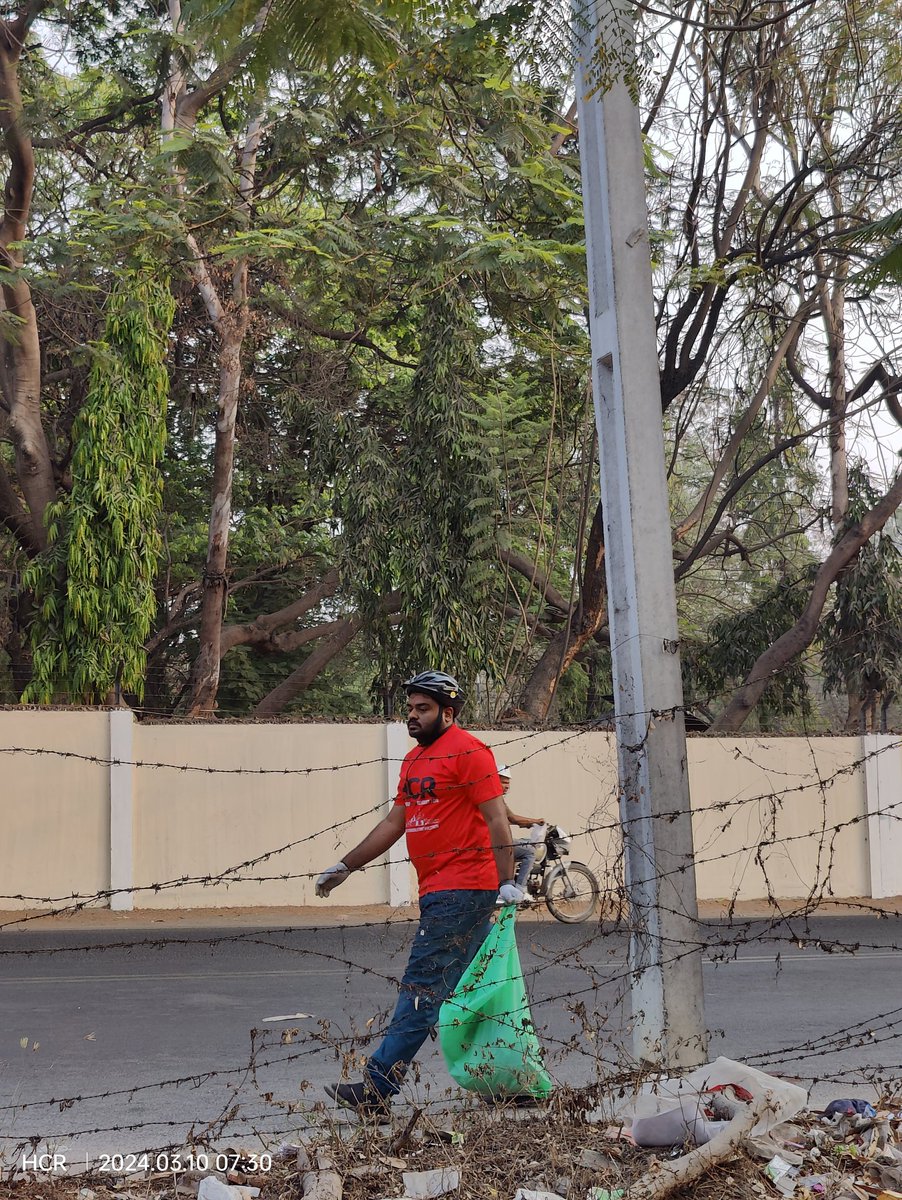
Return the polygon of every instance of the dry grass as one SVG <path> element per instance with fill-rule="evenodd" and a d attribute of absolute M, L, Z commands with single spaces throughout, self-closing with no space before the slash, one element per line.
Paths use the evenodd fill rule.
<path fill-rule="evenodd" d="M 551 1104 L 547 1110 L 471 1110 L 433 1120 L 421 1113 L 406 1144 L 399 1144 L 405 1128 L 400 1124 L 375 1128 L 348 1118 L 347 1123 L 330 1125 L 305 1143 L 313 1159 L 318 1152 L 327 1155 L 344 1181 L 344 1200 L 380 1200 L 404 1195 L 402 1172 L 452 1168 L 460 1172 L 459 1200 L 512 1200 L 518 1185 L 551 1191 L 573 1200 L 584 1200 L 590 1186 L 624 1190 L 643 1173 L 653 1154 L 616 1137 L 610 1126 L 587 1124 L 581 1115 Z M 0 1183 L 0 1200 L 186 1200 L 197 1185 L 188 1178 L 168 1176 L 134 1176 L 121 1180 L 95 1175 L 49 1178 L 33 1177 Z M 761 1167 L 742 1155 L 714 1170 L 693 1187 L 675 1194 L 674 1200 L 718 1200 L 775 1195 L 762 1176 Z M 266 1177 L 230 1176 L 230 1182 L 262 1185 L 261 1200 L 301 1200 L 303 1174 L 294 1158 L 276 1164 Z M 597 1156 L 588 1167 L 580 1162 L 584 1151 Z"/>

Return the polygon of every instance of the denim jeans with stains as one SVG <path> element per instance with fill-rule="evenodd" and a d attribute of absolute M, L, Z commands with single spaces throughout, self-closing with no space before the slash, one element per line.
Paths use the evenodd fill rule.
<path fill-rule="evenodd" d="M 384 1097 L 397 1093 L 408 1067 L 437 1021 L 441 1004 L 451 994 L 491 929 L 490 915 L 494 912 L 497 889 L 487 890 L 454 890 L 431 893 L 421 897 L 419 924 L 401 985 L 395 1012 L 382 1042 L 367 1064 L 366 1073 L 374 1088 Z"/>

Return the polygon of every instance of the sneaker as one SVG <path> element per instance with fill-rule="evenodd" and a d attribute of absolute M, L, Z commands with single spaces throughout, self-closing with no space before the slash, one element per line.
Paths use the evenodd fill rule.
<path fill-rule="evenodd" d="M 356 1083 L 342 1083 L 326 1086 L 325 1091 L 339 1106 L 355 1111 L 362 1117 L 387 1118 L 390 1114 L 391 1097 L 380 1094 L 367 1080 Z"/>

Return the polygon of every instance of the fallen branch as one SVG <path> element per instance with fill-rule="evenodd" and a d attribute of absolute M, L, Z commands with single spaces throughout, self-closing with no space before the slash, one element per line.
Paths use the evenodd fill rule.
<path fill-rule="evenodd" d="M 627 1191 L 628 1200 L 662 1200 L 678 1189 L 700 1178 L 714 1165 L 731 1157 L 767 1110 L 774 1108 L 774 1097 L 769 1091 L 764 1093 L 748 1107 L 742 1110 L 708 1143 L 673 1161 L 665 1163 L 657 1161 Z"/>

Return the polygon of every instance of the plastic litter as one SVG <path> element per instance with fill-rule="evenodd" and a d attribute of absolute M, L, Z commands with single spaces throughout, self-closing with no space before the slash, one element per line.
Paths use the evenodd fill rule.
<path fill-rule="evenodd" d="M 796 1179 L 796 1183 L 798 1187 L 804 1188 L 814 1194 L 825 1194 L 827 1185 L 827 1177 L 823 1175 L 807 1175 Z"/>
<path fill-rule="evenodd" d="M 765 1172 L 775 1186 L 783 1195 L 790 1196 L 794 1194 L 799 1170 L 779 1155 L 775 1155 L 765 1168 Z"/>
<path fill-rule="evenodd" d="M 695 1147 L 705 1144 L 725 1127 L 726 1121 L 710 1121 L 705 1118 L 702 1097 L 684 1097 L 676 1108 L 647 1117 L 638 1117 L 634 1119 L 631 1132 L 636 1145 L 644 1147 L 667 1147 L 689 1143 Z"/>
<path fill-rule="evenodd" d="M 843 1116 L 859 1115 L 870 1118 L 876 1117 L 877 1113 L 873 1105 L 862 1099 L 838 1099 L 830 1102 L 823 1111 L 823 1117 L 831 1119 Z"/>
<path fill-rule="evenodd" d="M 207 1176 L 200 1180 L 198 1191 L 198 1200 L 251 1200 L 260 1195 L 260 1189 L 255 1187 L 227 1185 L 214 1176 Z"/>
<path fill-rule="evenodd" d="M 756 1098 L 768 1092 L 772 1098 L 772 1105 L 750 1132 L 750 1136 L 758 1137 L 766 1133 L 774 1126 L 789 1120 L 804 1109 L 808 1096 L 804 1089 L 739 1062 L 723 1057 L 719 1057 L 712 1062 L 701 1066 L 681 1077 L 665 1077 L 647 1082 L 621 1109 L 620 1115 L 643 1118 L 674 1110 L 682 1099 L 704 1097 L 723 1085 L 733 1085 L 733 1096 L 737 1096 L 735 1084 Z"/>
<path fill-rule="evenodd" d="M 532 1021 L 515 936 L 515 910 L 512 906 L 503 909 L 495 925 L 464 974 L 453 994 L 441 1007 L 439 1020 L 440 1042 L 449 1072 L 461 1087 L 488 1096 L 500 1098 L 525 1095 L 540 1098 L 548 1096 L 554 1088 L 544 1065 L 541 1050 Z"/>

